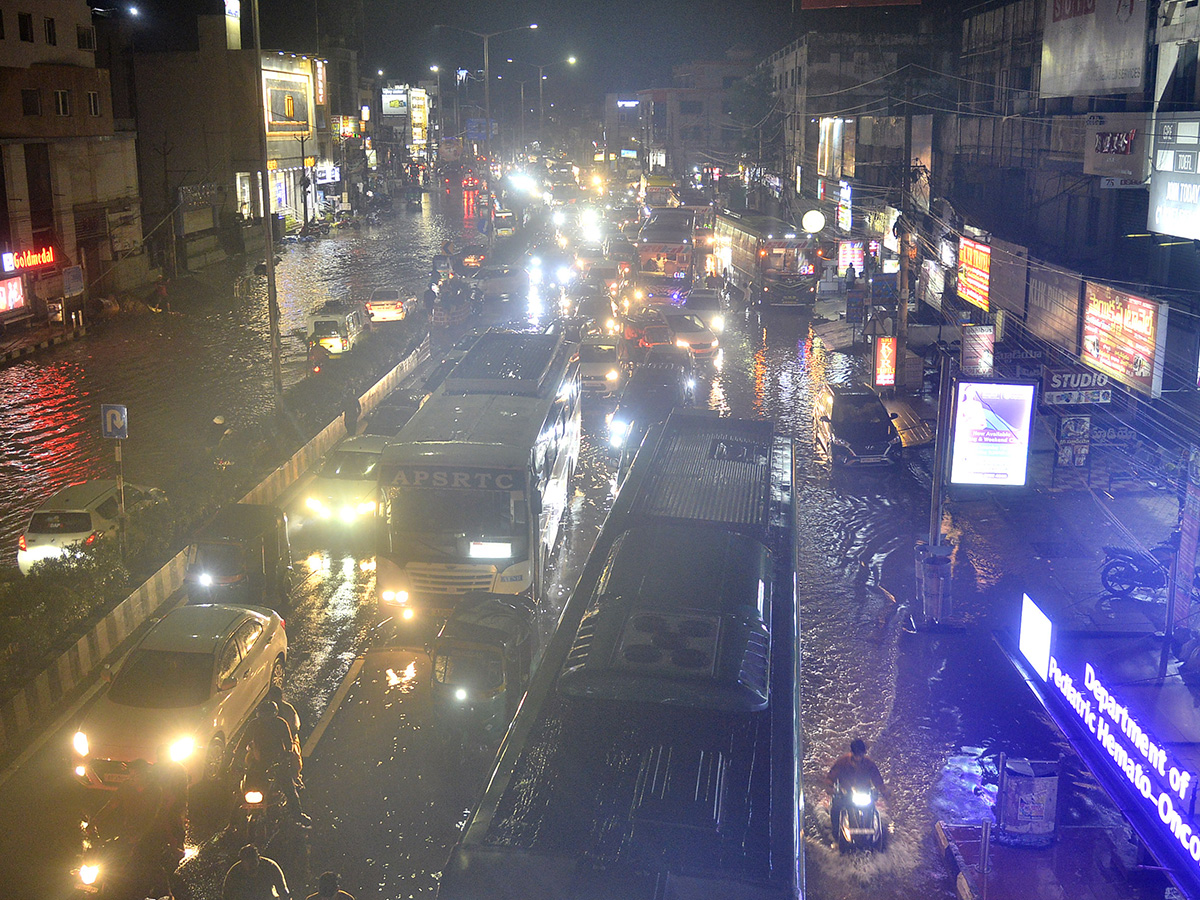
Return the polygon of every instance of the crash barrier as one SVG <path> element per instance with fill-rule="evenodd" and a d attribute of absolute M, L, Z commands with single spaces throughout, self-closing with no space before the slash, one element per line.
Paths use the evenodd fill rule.
<path fill-rule="evenodd" d="M 46 722 L 62 700 L 88 681 L 120 648 L 122 644 L 182 586 L 186 562 L 186 549 L 181 551 L 96 624 L 27 685 L 0 706 L 0 757 L 7 756 L 27 734 Z M 345 434 L 343 419 L 340 415 L 239 502 L 267 503 L 275 500 Z M 417 348 L 360 397 L 363 416 L 368 413 L 430 354 L 429 340 L 428 335 Z"/>

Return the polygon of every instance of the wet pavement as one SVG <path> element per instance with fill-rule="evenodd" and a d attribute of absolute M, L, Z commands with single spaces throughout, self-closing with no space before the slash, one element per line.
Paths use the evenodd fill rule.
<path fill-rule="evenodd" d="M 801 608 L 808 896 L 821 899 L 936 900 L 955 896 L 954 882 L 934 836 L 934 822 L 974 823 L 990 815 L 996 755 L 1055 758 L 1067 748 L 991 640 L 992 629 L 1009 624 L 1022 589 L 1055 584 L 1063 607 L 1079 615 L 1142 614 L 1100 598 L 1091 539 L 1073 557 L 1036 556 L 1036 528 L 1101 529 L 1102 514 L 1081 497 L 1032 492 L 1016 502 L 983 495 L 953 494 L 947 519 L 955 545 L 955 630 L 911 634 L 906 627 L 914 598 L 913 547 L 927 529 L 931 450 L 910 452 L 900 470 L 834 472 L 812 450 L 812 401 L 822 383 L 866 376 L 863 359 L 813 346 L 808 318 L 793 311 L 758 315 L 730 311 L 721 360 L 698 390 L 699 404 L 726 414 L 771 417 L 797 440 L 798 598 Z M 361 900 L 434 896 L 440 870 L 488 769 L 483 757 L 449 764 L 430 734 L 427 660 L 421 648 L 390 649 L 373 626 L 371 557 L 366 543 L 333 540 L 299 521 L 294 543 L 303 576 L 285 611 L 292 648 L 287 693 L 302 715 L 306 738 L 324 716 L 328 723 L 306 762 L 307 810 L 315 820 L 310 834 L 282 833 L 275 846 L 297 893 L 313 889 L 316 875 L 329 867 L 343 873 L 343 886 Z M 172 473 L 170 442 L 226 404 L 238 415 L 253 415 L 270 399 L 260 301 L 250 297 L 242 307 L 214 301 L 172 318 L 154 317 L 31 363 L 22 376 L 0 371 L 0 401 L 16 390 L 42 411 L 36 425 L 10 434 L 0 486 L 11 500 L 17 478 L 38 476 L 44 486 L 100 459 L 106 449 L 82 427 L 96 419 L 95 404 L 130 398 L 132 429 L 147 428 L 126 476 L 151 483 Z M 66 721 L 44 750 L 0 789 L 0 822 L 29 824 L 0 834 L 0 880 L 14 898 L 66 896 L 73 821 L 81 800 L 67 778 L 67 741 L 73 724 Z M 434 249 L 460 222 L 428 206 L 421 221 L 399 220 L 374 234 L 292 248 L 280 269 L 289 299 L 284 328 L 333 291 L 360 293 L 391 278 L 420 278 Z M 855 734 L 867 740 L 890 788 L 891 848 L 875 856 L 849 857 L 834 852 L 820 782 L 824 772 Z M 614 490 L 602 402 L 585 406 L 584 443 L 566 537 L 555 559 L 554 600 L 558 605 L 578 574 Z M 1070 763 L 1061 798 L 1066 825 L 1121 830 L 1120 817 L 1080 766 Z M 228 841 L 201 855 L 195 900 L 215 898 L 220 864 L 235 847 Z M 193 375 L 212 378 L 212 389 L 183 391 L 160 361 L 171 346 Z M 330 706 L 359 658 L 362 662 L 334 712 Z M 65 435 L 57 449 L 41 447 L 54 432 Z M 542 618 L 554 621 L 554 603 Z"/>

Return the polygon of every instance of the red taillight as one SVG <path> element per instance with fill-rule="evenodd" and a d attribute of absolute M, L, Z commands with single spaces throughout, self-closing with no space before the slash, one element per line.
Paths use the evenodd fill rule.
<path fill-rule="evenodd" d="M 343 352 L 347 350 L 347 341 L 344 337 L 339 339 L 341 349 Z"/>
<path fill-rule="evenodd" d="M 312 369 L 313 373 L 315 374 L 320 372 L 322 368 L 318 365 L 314 365 Z"/>
<path fill-rule="evenodd" d="M 19 538 L 18 544 L 19 550 L 23 552 L 27 550 L 27 545 L 26 538 L 23 533 Z"/>
<path fill-rule="evenodd" d="M 93 544 L 100 535 L 100 532 L 93 531 L 83 542 L 84 546 L 89 546 Z"/>

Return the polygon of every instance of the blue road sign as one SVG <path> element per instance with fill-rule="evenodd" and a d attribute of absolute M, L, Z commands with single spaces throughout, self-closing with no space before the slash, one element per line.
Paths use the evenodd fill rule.
<path fill-rule="evenodd" d="M 127 409 L 125 405 L 102 404 L 101 410 L 102 420 L 102 434 L 103 438 L 120 439 L 128 439 L 128 428 Z"/>

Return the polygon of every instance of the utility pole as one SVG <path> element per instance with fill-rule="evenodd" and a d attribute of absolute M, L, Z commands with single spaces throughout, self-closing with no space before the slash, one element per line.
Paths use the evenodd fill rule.
<path fill-rule="evenodd" d="M 900 215 L 898 219 L 897 234 L 900 258 L 899 262 L 897 328 L 897 364 L 902 376 L 897 379 L 897 387 L 903 386 L 907 388 L 907 365 L 908 301 L 911 279 L 909 251 L 911 246 L 909 233 L 911 210 L 910 196 L 911 192 L 912 149 L 911 82 L 906 79 L 904 109 L 904 154 L 901 177 Z"/>

